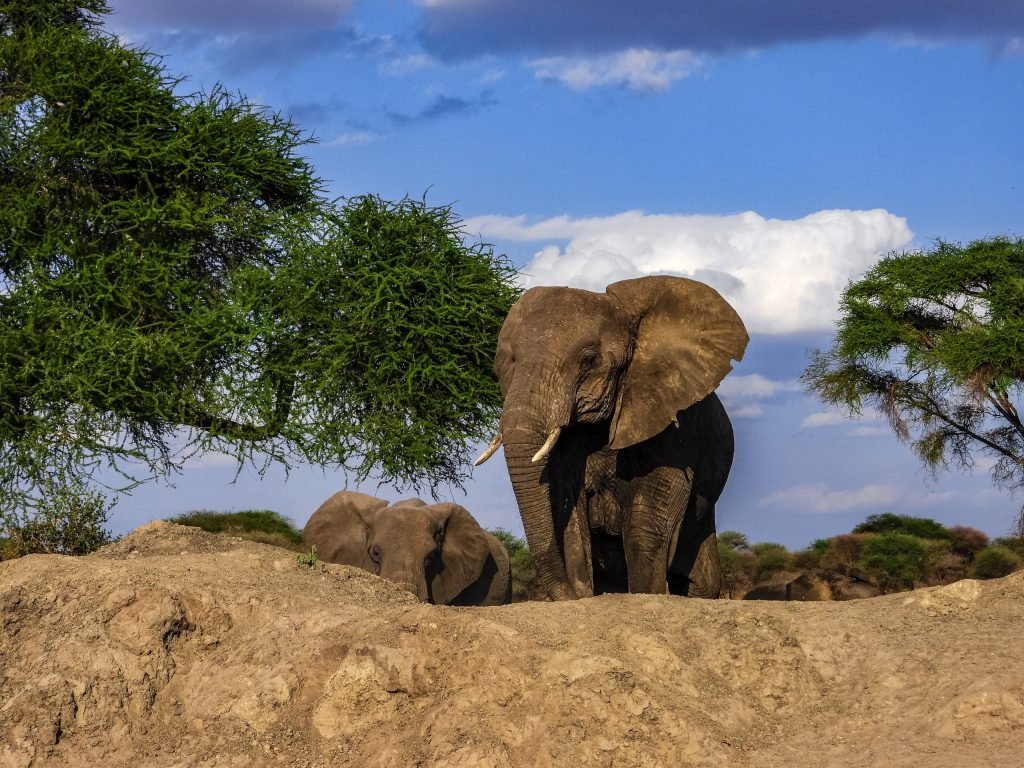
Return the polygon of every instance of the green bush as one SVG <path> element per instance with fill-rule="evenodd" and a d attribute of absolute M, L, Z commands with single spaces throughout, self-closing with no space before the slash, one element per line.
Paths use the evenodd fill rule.
<path fill-rule="evenodd" d="M 294 525 L 290 519 L 270 510 L 245 510 L 237 512 L 219 512 L 208 510 L 195 510 L 169 519 L 169 522 L 200 528 L 209 532 L 236 536 L 250 540 L 279 546 L 298 551 L 302 549 L 302 533 Z"/>
<path fill-rule="evenodd" d="M 954 537 L 952 533 L 939 523 L 930 519 L 886 513 L 870 516 L 862 523 L 853 528 L 853 533 L 899 533 L 923 539 L 932 539 L 952 541 Z"/>
<path fill-rule="evenodd" d="M 535 587 L 536 573 L 532 556 L 528 548 L 526 541 L 503 529 L 497 529 L 489 531 L 501 541 L 509 554 L 512 579 L 512 601 L 522 601 L 529 600 Z"/>
<path fill-rule="evenodd" d="M 718 546 L 723 597 L 739 598 L 753 585 L 753 576 L 756 560 L 751 552 L 737 549 L 719 539 Z"/>
<path fill-rule="evenodd" d="M 741 550 L 749 548 L 749 542 L 747 536 L 737 531 L 722 531 L 717 534 L 717 542 L 720 546 L 720 549 L 724 547 L 733 550 Z"/>
<path fill-rule="evenodd" d="M 2 517 L 5 536 L 2 559 L 30 554 L 84 555 L 112 541 L 113 537 L 105 525 L 116 502 L 108 500 L 105 495 L 82 485 L 65 485 L 48 488 L 39 501 L 31 517 L 19 518 L 9 514 Z"/>
<path fill-rule="evenodd" d="M 1024 538 L 1010 536 L 997 538 L 994 542 L 994 546 L 1004 547 L 1012 551 L 1023 559 L 1024 559 Z"/>
<path fill-rule="evenodd" d="M 775 543 L 759 543 L 751 546 L 750 550 L 756 559 L 754 569 L 753 577 L 756 582 L 761 581 L 780 571 L 785 570 L 792 566 L 792 556 L 783 545 Z"/>
<path fill-rule="evenodd" d="M 830 539 L 817 539 L 807 548 L 798 552 L 793 555 L 793 566 L 804 571 L 821 567 L 821 561 L 830 544 Z"/>
<path fill-rule="evenodd" d="M 865 541 L 874 534 L 842 534 L 826 540 L 827 544 L 819 560 L 819 567 L 846 573 L 850 567 L 857 565 L 860 561 Z"/>
<path fill-rule="evenodd" d="M 923 540 L 909 534 L 889 531 L 864 539 L 859 565 L 874 577 L 883 591 L 888 592 L 913 588 L 915 581 L 922 580 L 928 550 Z"/>
<path fill-rule="evenodd" d="M 975 555 L 973 573 L 976 578 L 983 579 L 999 578 L 1007 575 L 1021 567 L 1022 559 L 1017 553 L 1004 546 L 991 546 L 980 551 Z"/>

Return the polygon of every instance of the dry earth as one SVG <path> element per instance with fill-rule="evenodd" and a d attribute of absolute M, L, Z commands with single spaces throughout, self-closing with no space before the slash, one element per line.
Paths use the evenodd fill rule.
<path fill-rule="evenodd" d="M 34 556 L 0 564 L 0 766 L 452 766 L 779 766 L 807 768 L 1024 766 L 1024 573 L 993 582 L 962 581 L 946 587 L 847 603 L 699 601 L 671 597 L 615 595 L 562 604 L 532 603 L 484 609 L 427 606 L 372 575 L 337 565 L 310 570 L 284 550 L 156 522 L 89 557 Z"/>

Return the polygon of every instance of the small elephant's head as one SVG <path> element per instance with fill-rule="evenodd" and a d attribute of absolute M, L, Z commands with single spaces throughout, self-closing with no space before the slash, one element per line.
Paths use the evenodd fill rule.
<path fill-rule="evenodd" d="M 675 420 L 676 414 L 711 393 L 731 369 L 731 359 L 741 359 L 749 338 L 742 322 L 730 305 L 711 287 L 681 277 L 653 276 L 614 283 L 603 294 L 563 287 L 541 287 L 528 290 L 511 309 L 500 332 L 495 364 L 505 403 L 501 426 L 505 442 L 537 440 L 537 461 L 549 453 L 562 429 L 577 424 L 608 422 L 608 446 L 621 449 L 654 436 Z"/>
<path fill-rule="evenodd" d="M 490 552 L 486 533 L 465 508 L 453 503 L 428 504 L 418 499 L 410 499 L 390 505 L 386 501 L 356 492 L 340 492 L 328 499 L 311 517 L 303 532 L 305 543 L 316 546 L 318 557 L 324 561 L 356 566 L 390 580 L 417 596 L 420 601 L 441 604 L 449 604 L 467 587 L 479 578 Z"/>

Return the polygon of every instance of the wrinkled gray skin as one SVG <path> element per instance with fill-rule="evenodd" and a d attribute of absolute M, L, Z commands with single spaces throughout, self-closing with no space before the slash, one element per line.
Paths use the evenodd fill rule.
<path fill-rule="evenodd" d="M 322 561 L 356 566 L 390 580 L 415 595 L 422 602 L 456 605 L 495 605 L 511 601 L 511 578 L 508 554 L 499 540 L 481 528 L 469 512 L 459 505 L 448 503 L 428 504 L 418 499 L 404 500 L 391 505 L 386 501 L 364 494 L 344 491 L 332 496 L 315 511 L 302 532 L 306 546 L 316 546 L 317 555 Z"/>
<path fill-rule="evenodd" d="M 716 545 L 714 509 L 730 470 L 734 450 L 731 424 L 714 390 L 742 354 L 749 338 L 736 312 L 710 287 L 689 279 L 658 276 L 622 281 L 599 293 L 567 288 L 533 288 L 512 307 L 500 333 L 495 368 L 504 398 L 500 438 L 541 588 L 553 599 L 572 599 L 604 592 L 633 592 L 718 597 L 721 576 Z M 542 447 L 559 427 L 557 440 L 546 459 Z"/>

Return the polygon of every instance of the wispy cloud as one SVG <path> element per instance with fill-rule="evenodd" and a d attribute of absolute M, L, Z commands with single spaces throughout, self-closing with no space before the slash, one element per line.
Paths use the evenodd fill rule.
<path fill-rule="evenodd" d="M 726 377 L 717 391 L 732 418 L 754 418 L 764 415 L 765 403 L 785 393 L 799 391 L 801 388 L 798 382 L 790 380 L 771 380 L 759 374 L 739 375 L 732 374 Z"/>
<path fill-rule="evenodd" d="M 702 65 L 701 57 L 689 51 L 660 51 L 632 48 L 627 50 L 594 57 L 550 57 L 531 60 L 529 64 L 538 79 L 558 82 L 576 91 L 583 91 L 602 86 L 621 87 L 644 92 L 653 92 L 666 90 L 677 80 L 687 77 Z"/>
<path fill-rule="evenodd" d="M 341 134 L 335 138 L 324 143 L 325 146 L 363 145 L 372 143 L 385 138 L 385 134 L 369 131 L 353 131 Z"/>
<path fill-rule="evenodd" d="M 806 512 L 824 514 L 883 508 L 885 510 L 928 507 L 948 501 L 956 495 L 952 492 L 940 493 L 921 493 L 919 489 L 913 492 L 895 485 L 869 484 L 859 488 L 832 490 L 825 482 L 799 485 L 774 492 L 763 498 L 759 505 L 763 507 L 782 507 L 795 512 Z"/>
<path fill-rule="evenodd" d="M 817 212 L 796 220 L 767 219 L 753 212 L 722 216 L 645 213 L 637 210 L 600 218 L 555 217 L 532 222 L 521 216 L 482 216 L 466 220 L 465 230 L 488 239 L 528 242 L 548 241 L 523 269 L 526 285 L 567 285 L 600 291 L 617 280 L 652 274 L 674 274 L 698 279 L 716 288 L 735 306 L 751 332 L 784 333 L 811 330 L 831 330 L 837 317 L 838 298 L 849 281 L 875 263 L 880 255 L 907 245 L 914 238 L 905 220 L 884 210 L 832 210 Z"/>

